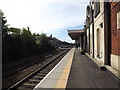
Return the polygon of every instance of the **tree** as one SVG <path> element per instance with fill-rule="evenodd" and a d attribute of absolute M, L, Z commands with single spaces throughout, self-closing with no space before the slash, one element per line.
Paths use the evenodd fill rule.
<path fill-rule="evenodd" d="M 50 52 L 51 50 L 55 50 L 55 49 L 49 42 L 49 37 L 47 37 L 45 33 L 40 34 L 42 35 L 37 36 L 37 44 L 38 44 L 41 51 L 42 52 Z"/>
<path fill-rule="evenodd" d="M 1 10 L 0 11 L 0 30 L 2 30 L 2 20 L 3 14 Z"/>
<path fill-rule="evenodd" d="M 8 29 L 8 33 L 11 34 L 20 34 L 21 32 L 21 30 L 17 28 L 12 27 Z"/>
<path fill-rule="evenodd" d="M 52 33 L 50 36 L 50 39 L 52 39 Z"/>
<path fill-rule="evenodd" d="M 4 15 L 5 14 L 1 11 L 3 10 L 0 10 L 0 16 L 2 20 L 2 37 L 4 37 L 8 35 L 7 30 L 8 30 L 8 26 L 6 18 Z"/>

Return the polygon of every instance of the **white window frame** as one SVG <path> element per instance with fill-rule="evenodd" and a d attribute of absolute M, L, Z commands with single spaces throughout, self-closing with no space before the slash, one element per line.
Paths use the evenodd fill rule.
<path fill-rule="evenodd" d="M 120 29 L 120 10 L 117 14 L 117 29 Z"/>

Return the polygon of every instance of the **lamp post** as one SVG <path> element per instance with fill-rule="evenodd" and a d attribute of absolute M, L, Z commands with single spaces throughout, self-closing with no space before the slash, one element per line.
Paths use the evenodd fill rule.
<path fill-rule="evenodd" d="M 3 23 L 2 25 L 3 18 L 3 14 L 1 10 L 0 11 L 0 89 L 2 89 L 2 85 L 1 87 L 2 83 L 1 79 L 2 81 L 2 35 Z"/>

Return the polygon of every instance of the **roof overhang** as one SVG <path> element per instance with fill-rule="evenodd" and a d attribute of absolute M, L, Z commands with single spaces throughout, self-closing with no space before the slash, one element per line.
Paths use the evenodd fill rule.
<path fill-rule="evenodd" d="M 84 30 L 83 29 L 79 30 L 81 29 L 77 30 L 68 30 L 68 35 L 70 36 L 72 40 L 79 40 L 80 36 L 84 34 Z"/>

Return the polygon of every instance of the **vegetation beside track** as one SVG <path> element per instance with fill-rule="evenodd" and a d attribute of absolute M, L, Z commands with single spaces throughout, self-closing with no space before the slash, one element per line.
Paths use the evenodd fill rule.
<path fill-rule="evenodd" d="M 48 42 L 49 38 L 49 37 L 45 35 L 47 34 L 42 33 L 41 35 L 34 33 L 32 34 L 29 27 L 21 29 L 19 28 L 9 27 L 9 25 L 7 23 L 6 17 L 4 17 L 4 15 L 2 11 L 0 11 L 1 14 L 2 12 L 2 59 L 3 63 L 8 62 L 15 60 L 16 60 L 26 57 L 37 54 L 41 54 L 55 50 L 55 47 Z"/>

